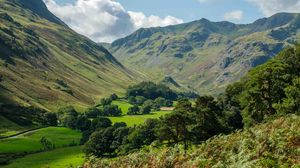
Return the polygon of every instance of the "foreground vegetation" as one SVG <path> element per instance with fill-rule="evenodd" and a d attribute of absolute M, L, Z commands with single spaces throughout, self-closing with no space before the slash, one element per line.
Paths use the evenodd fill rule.
<path fill-rule="evenodd" d="M 183 146 L 165 147 L 156 148 L 152 146 L 143 149 L 137 152 L 128 155 L 113 159 L 99 159 L 93 158 L 86 164 L 86 168 L 103 168 L 107 167 L 116 168 L 139 167 L 154 167 L 158 168 L 173 167 L 255 167 L 293 167 L 295 168 L 300 166 L 300 117 L 295 115 L 291 115 L 286 117 L 282 117 L 273 121 L 268 122 L 243 131 L 238 131 L 230 135 L 220 135 L 212 138 L 204 142 L 203 144 L 195 146 L 186 153 L 184 153 Z"/>

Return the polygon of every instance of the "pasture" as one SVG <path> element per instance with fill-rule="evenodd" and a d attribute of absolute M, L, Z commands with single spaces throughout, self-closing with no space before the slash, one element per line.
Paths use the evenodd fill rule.
<path fill-rule="evenodd" d="M 47 127 L 49 128 L 44 128 L 30 132 L 14 137 L 0 140 L 0 154 L 7 153 L 25 153 L 23 152 L 29 153 L 41 151 L 43 147 L 40 141 L 42 137 L 46 137 L 56 148 L 66 147 L 67 146 L 74 145 L 78 145 L 80 141 L 81 137 L 81 133 L 67 128 L 61 127 Z"/>
<path fill-rule="evenodd" d="M 119 117 L 109 117 L 109 118 L 113 123 L 120 122 L 124 122 L 128 125 L 127 126 L 131 127 L 135 125 L 139 125 L 144 123 L 147 119 L 156 119 L 167 114 L 171 113 L 171 111 L 156 111 L 158 112 L 153 112 L 147 115 L 131 115 L 133 116 L 127 115 Z"/>
<path fill-rule="evenodd" d="M 28 155 L 22 158 L 17 159 L 13 161 L 8 165 L 4 166 L 3 168 L 18 168 L 22 167 L 27 168 L 62 168 L 73 167 L 77 167 L 83 164 L 85 158 L 80 146 L 76 146 L 74 147 L 69 147 L 61 148 L 50 151 L 33 154 Z"/>

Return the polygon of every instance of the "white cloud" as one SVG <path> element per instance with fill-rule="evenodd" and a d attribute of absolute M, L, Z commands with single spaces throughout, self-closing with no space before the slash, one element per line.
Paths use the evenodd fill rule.
<path fill-rule="evenodd" d="M 238 20 L 238 21 L 243 19 L 243 11 L 239 10 L 235 10 L 224 14 L 224 19 L 228 21 Z"/>
<path fill-rule="evenodd" d="M 221 1 L 222 0 L 197 0 L 198 2 L 203 3 L 213 3 Z"/>
<path fill-rule="evenodd" d="M 130 11 L 128 12 L 131 17 L 132 20 L 135 25 L 136 29 L 137 28 L 145 27 L 143 28 L 151 27 L 166 26 L 171 25 L 178 24 L 183 22 L 183 20 L 170 16 L 164 17 L 166 18 L 161 18 L 157 16 L 152 15 L 148 17 L 146 16 L 141 12 L 134 12 Z"/>
<path fill-rule="evenodd" d="M 258 6 L 265 16 L 270 16 L 276 13 L 281 12 L 289 12 L 294 13 L 292 12 L 298 13 L 300 10 L 300 0 L 248 0 L 248 1 L 253 3 Z"/>
<path fill-rule="evenodd" d="M 182 23 L 183 21 L 174 17 L 170 16 L 163 18 L 156 16 L 152 16 L 147 17 L 142 13 L 138 12 L 126 11 L 122 5 L 118 2 L 111 0 L 78 0 L 73 4 L 59 5 L 53 0 L 45 0 L 45 2 L 50 11 L 52 12 L 61 19 L 73 29 L 79 33 L 84 35 L 98 42 L 112 42 L 112 41 L 130 34 L 131 33 L 139 28 L 144 27 L 163 26 L 177 24 Z"/>

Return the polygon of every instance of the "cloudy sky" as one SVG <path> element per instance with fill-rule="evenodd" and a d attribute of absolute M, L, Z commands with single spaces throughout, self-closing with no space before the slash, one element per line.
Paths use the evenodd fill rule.
<path fill-rule="evenodd" d="M 73 29 L 97 42 L 112 42 L 112 41 L 130 34 L 139 28 L 144 27 L 151 27 L 172 25 L 187 22 L 204 18 L 214 21 L 220 21 L 225 20 L 237 23 L 249 23 L 255 20 L 263 17 L 267 17 L 279 12 L 300 12 L 300 0 L 44 0 L 50 11 L 60 18 Z"/>

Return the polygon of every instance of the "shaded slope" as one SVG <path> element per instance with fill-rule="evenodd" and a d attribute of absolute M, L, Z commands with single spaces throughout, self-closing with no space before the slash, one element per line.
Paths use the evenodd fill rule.
<path fill-rule="evenodd" d="M 177 81 L 186 85 L 190 85 L 201 93 L 218 93 L 224 89 L 226 85 L 235 81 L 241 77 L 250 69 L 265 62 L 274 56 L 286 46 L 295 43 L 299 41 L 300 19 L 300 14 L 280 13 L 270 17 L 258 20 L 251 24 L 240 25 L 227 22 L 214 22 L 204 19 L 179 25 L 155 28 L 141 29 L 122 39 L 117 40 L 111 44 L 110 51 L 124 64 L 149 74 L 157 80 L 161 80 L 166 76 L 171 76 Z"/>
<path fill-rule="evenodd" d="M 10 1 L 6 0 L 0 0 L 0 71 L 1 99 L 5 102 L 9 101 L 26 105 L 31 105 L 54 110 L 69 103 L 78 107 L 82 107 L 94 104 L 102 97 L 114 92 L 121 94 L 127 86 L 135 81 L 135 75 L 124 67 L 105 49 L 85 37 L 78 34 L 69 28 L 56 17 L 49 12 L 41 0 L 31 0 L 29 1 L 17 0 Z"/>

